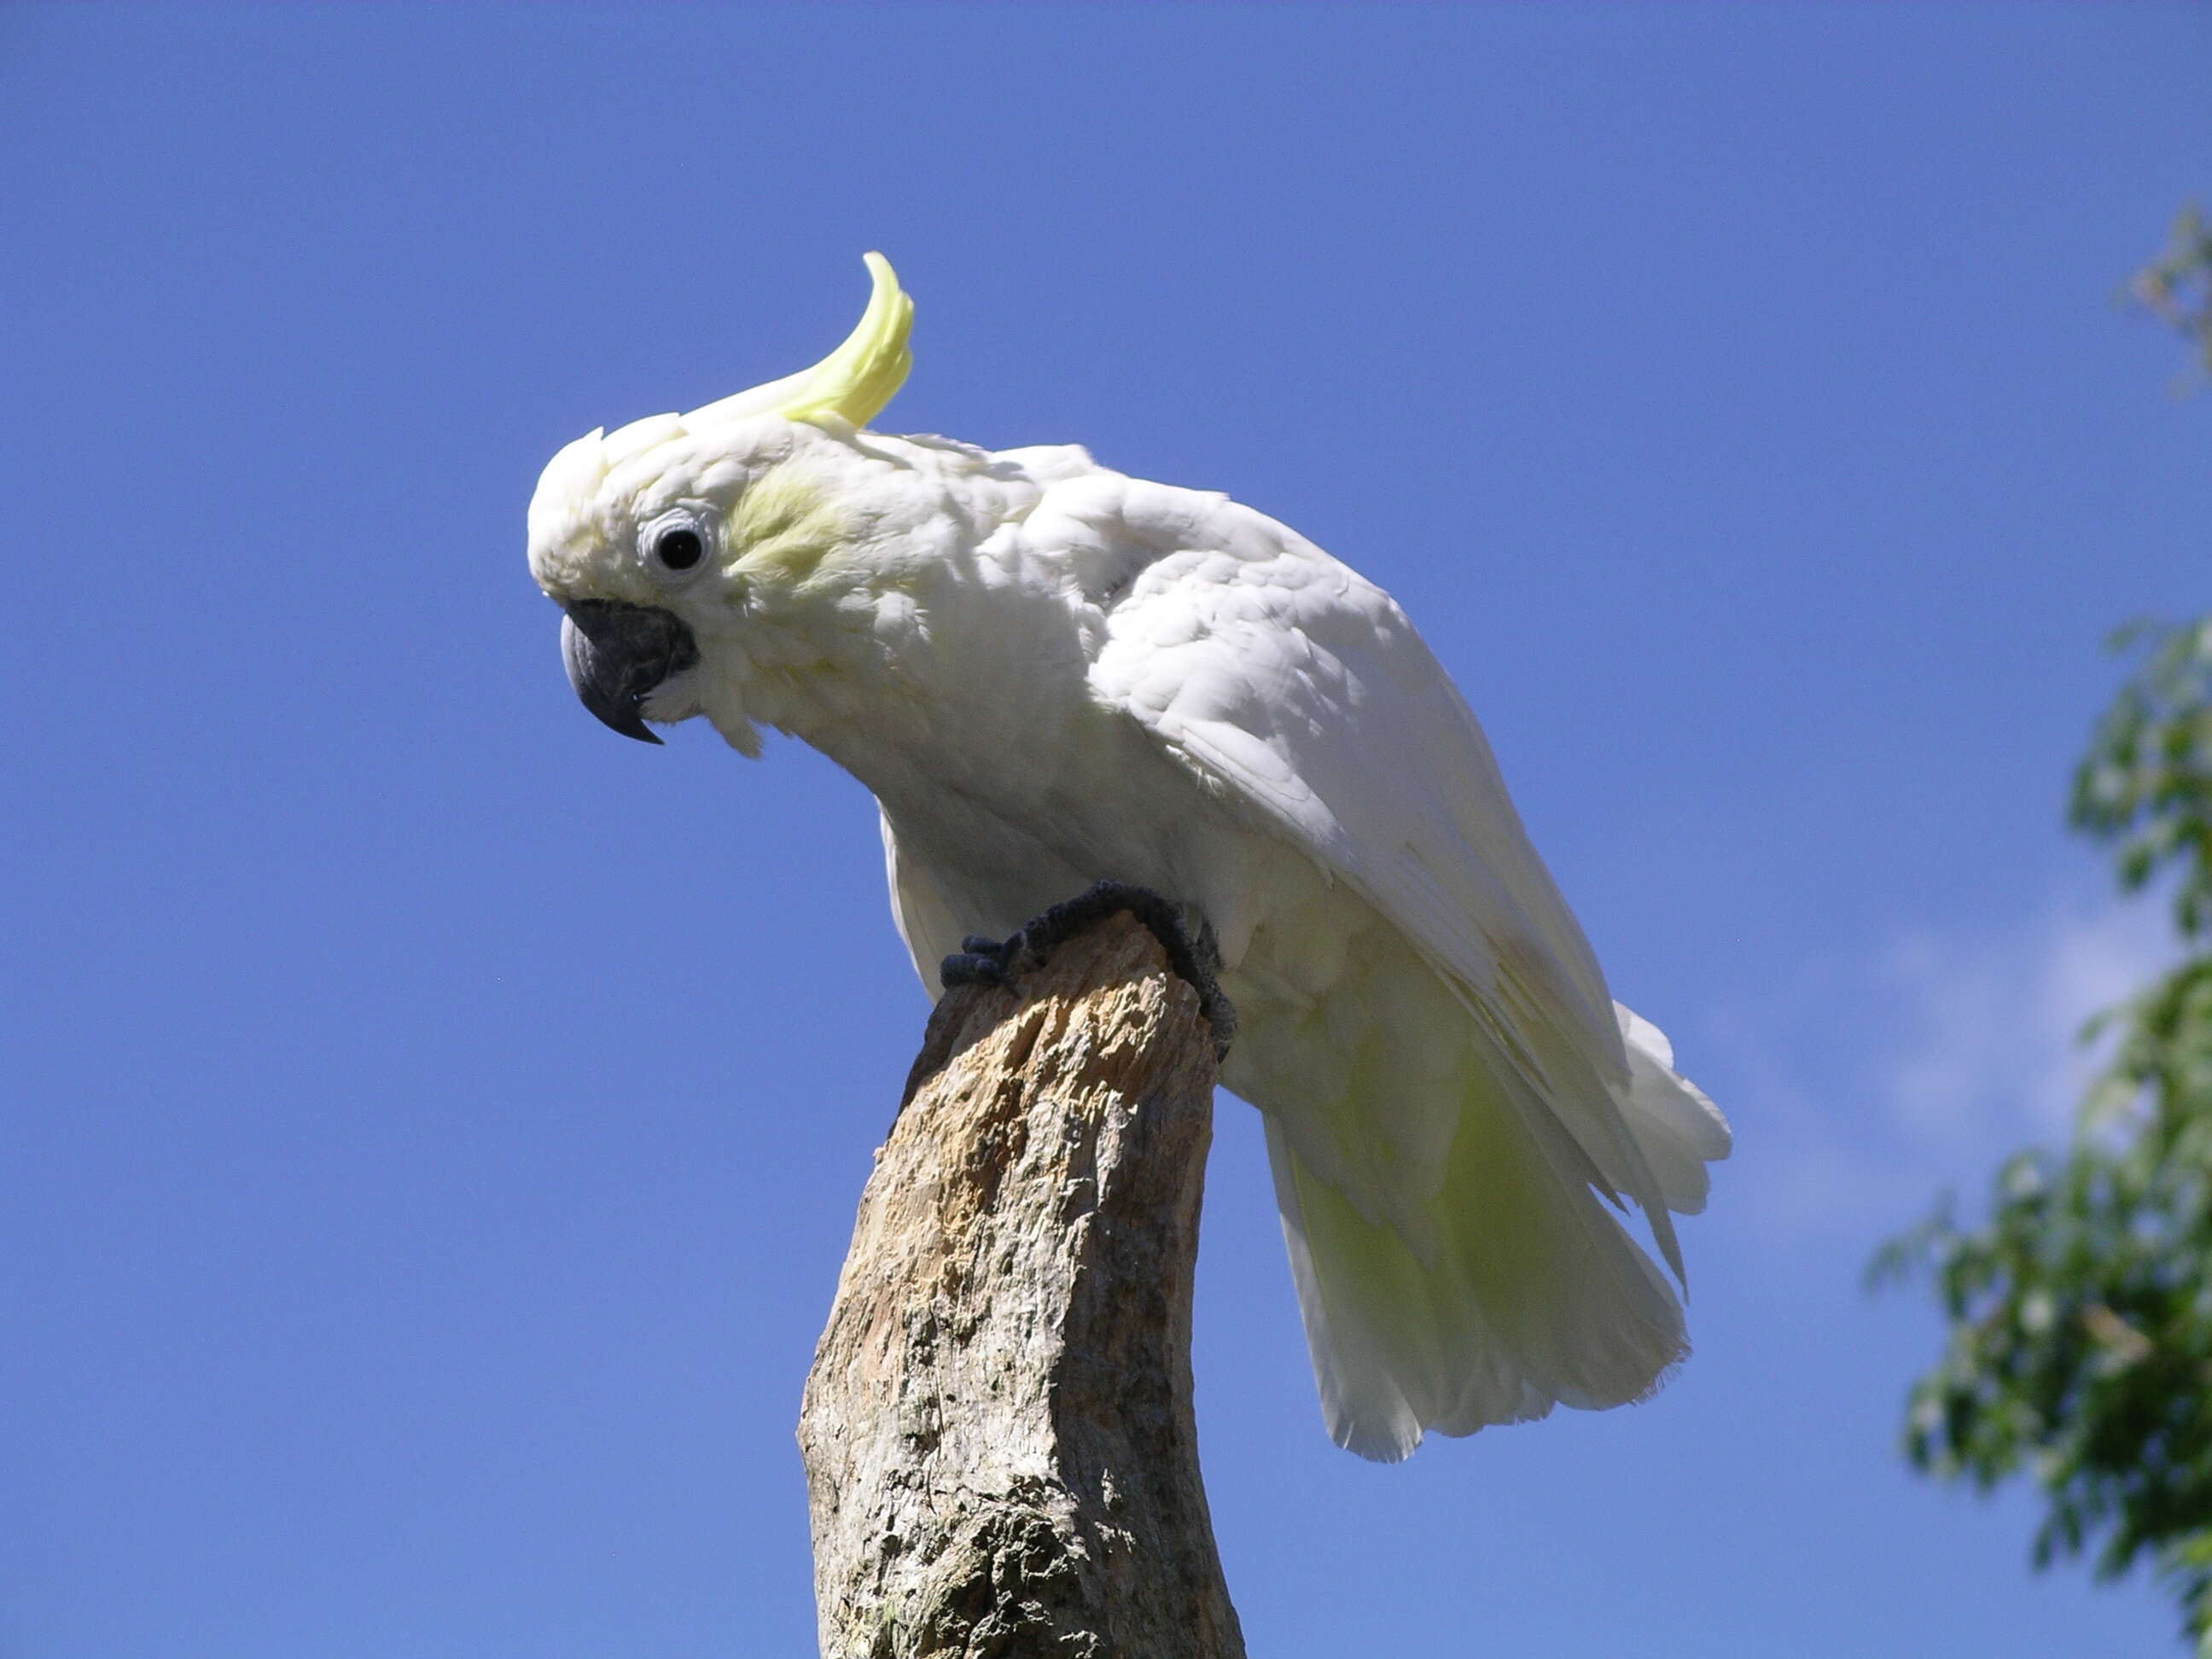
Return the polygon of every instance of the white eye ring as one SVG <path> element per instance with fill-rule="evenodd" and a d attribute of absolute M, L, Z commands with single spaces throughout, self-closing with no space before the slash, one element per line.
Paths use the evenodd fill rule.
<path fill-rule="evenodd" d="M 686 582 L 711 564 L 715 541 L 710 516 L 695 507 L 679 507 L 661 514 L 640 528 L 637 543 L 639 561 L 657 580 L 675 583 Z"/>

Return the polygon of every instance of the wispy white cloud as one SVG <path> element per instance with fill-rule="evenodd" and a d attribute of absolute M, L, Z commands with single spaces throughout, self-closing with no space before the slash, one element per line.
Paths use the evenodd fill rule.
<path fill-rule="evenodd" d="M 2011 1140 L 2063 1133 L 2097 1060 L 2078 1040 L 2083 1024 L 2172 963 L 2173 953 L 2162 912 L 2155 902 L 2052 907 L 2008 939 L 1958 941 L 1924 930 L 1899 940 L 1888 964 L 1889 975 L 1905 994 L 1911 1035 L 1889 1069 L 1887 1093 L 1897 1124 L 1911 1137 L 1948 1146 L 1981 1142 L 1997 1133 Z"/>
<path fill-rule="evenodd" d="M 1730 1075 L 1712 1083 L 1737 1123 L 1741 1158 L 1730 1172 L 1750 1212 L 1772 1231 L 1801 1236 L 1890 1230 L 1917 1212 L 1946 1184 L 1975 1191 L 2000 1158 L 2022 1143 L 2062 1139 L 2098 1057 L 2077 1041 L 2083 1024 L 2173 961 L 2169 925 L 2159 902 L 2050 901 L 2002 933 L 1978 936 L 1917 927 L 1861 961 L 1808 963 L 1795 981 L 1707 1019 L 1702 1036 Z"/>

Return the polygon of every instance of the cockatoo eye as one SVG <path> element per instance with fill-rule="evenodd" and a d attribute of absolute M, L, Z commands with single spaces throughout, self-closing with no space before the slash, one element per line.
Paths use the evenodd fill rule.
<path fill-rule="evenodd" d="M 698 511 L 686 507 L 666 512 L 641 528 L 638 540 L 641 557 L 649 573 L 667 576 L 684 576 L 698 568 L 706 559 L 714 544 L 711 523 Z"/>
<path fill-rule="evenodd" d="M 698 532 L 690 527 L 678 526 L 664 530 L 655 538 L 653 551 L 659 562 L 671 569 L 685 570 L 696 565 L 704 554 L 704 543 Z"/>

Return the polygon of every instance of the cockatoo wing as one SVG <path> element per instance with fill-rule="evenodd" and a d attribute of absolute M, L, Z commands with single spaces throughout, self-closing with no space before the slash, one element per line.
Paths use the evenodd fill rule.
<path fill-rule="evenodd" d="M 1633 1086 L 1621 1023 L 1581 932 L 1526 836 L 1474 715 L 1393 599 L 1283 526 L 1218 496 L 1117 478 L 1062 487 L 1047 500 L 1100 536 L 1119 531 L 1140 563 L 1109 611 L 1091 679 L 1097 694 L 1153 730 L 1170 751 L 1304 848 L 1325 870 L 1368 897 L 1462 994 L 1468 1006 L 1547 1098 L 1591 1164 L 1593 1185 L 1643 1204 L 1670 1263 L 1677 1257 L 1661 1182 L 1617 1103 Z"/>
<path fill-rule="evenodd" d="M 1095 696 L 1139 721 L 1199 777 L 1357 893 L 1395 928 L 1464 1011 L 1484 1074 L 1471 1089 L 1440 1088 L 1361 1109 L 1443 1116 L 1417 1137 L 1435 1148 L 1488 1135 L 1498 1150 L 1486 1167 L 1457 1154 L 1400 1177 L 1405 1194 L 1344 1188 L 1353 1211 L 1330 1221 L 1324 1159 L 1297 1158 L 1298 1122 L 1270 1122 L 1278 1188 L 1333 1431 L 1369 1455 L 1403 1455 L 1426 1425 L 1454 1432 L 1547 1411 L 1553 1401 L 1609 1405 L 1645 1393 L 1680 1351 L 1680 1307 L 1587 1189 L 1636 1200 L 1678 1277 L 1681 1262 L 1668 1212 L 1703 1204 L 1705 1159 L 1725 1153 L 1728 1132 L 1709 1102 L 1672 1073 L 1663 1037 L 1612 1003 L 1588 945 L 1524 834 L 1479 726 L 1450 681 L 1389 596 L 1278 523 L 1220 497 L 1105 475 L 1055 486 L 1027 526 L 1031 545 L 1065 558 L 1101 612 L 1091 680 Z M 1504 1205 L 1549 1176 L 1559 1201 L 1540 1216 L 1522 1205 L 1522 1236 L 1462 1239 L 1471 1253 L 1543 1255 L 1558 1270 L 1521 1286 L 1467 1287 L 1465 1272 L 1437 1267 L 1435 1246 L 1405 1227 L 1405 1259 L 1378 1267 L 1376 1230 L 1400 1199 L 1436 1203 L 1455 1222 L 1498 1233 Z M 1489 1326 L 1516 1295 L 1575 1297 L 1637 1334 L 1455 1329 L 1449 1310 L 1410 1334 L 1372 1306 L 1379 1299 L 1425 1307 L 1460 1292 L 1490 1300 Z M 1490 1346 L 1487 1379 L 1458 1377 Z M 1498 1188 L 1501 1167 L 1518 1156 L 1517 1188 Z"/>

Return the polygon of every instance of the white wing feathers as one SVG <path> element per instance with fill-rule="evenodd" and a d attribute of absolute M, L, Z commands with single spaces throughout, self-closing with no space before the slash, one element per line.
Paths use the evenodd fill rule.
<path fill-rule="evenodd" d="M 1144 723 L 1183 763 L 1358 893 L 1403 933 L 1462 1004 L 1512 1079 L 1498 1082 L 1541 1157 L 1559 1182 L 1637 1200 L 1678 1279 L 1682 1265 L 1668 1212 L 1703 1206 L 1705 1160 L 1726 1155 L 1729 1132 L 1708 1099 L 1674 1073 L 1664 1037 L 1612 1001 L 1583 935 L 1527 839 L 1474 717 L 1394 600 L 1283 526 L 1220 497 L 1103 475 L 1055 485 L 1030 519 L 1030 539 L 1066 556 L 1103 614 L 1091 677 L 1094 695 Z M 1425 1424 L 1454 1433 L 1547 1410 L 1552 1399 L 1604 1405 L 1644 1393 L 1680 1351 L 1680 1309 L 1601 1212 L 1542 1224 L 1604 1278 L 1611 1289 L 1593 1295 L 1647 1330 L 1613 1360 L 1583 1363 L 1561 1343 L 1595 1352 L 1609 1338 L 1520 1333 L 1521 1346 L 1555 1350 L 1513 1366 L 1496 1358 L 1491 1386 L 1408 1382 L 1477 1363 L 1479 1326 L 1512 1317 L 1497 1285 L 1486 1314 L 1453 1332 L 1423 1332 L 1425 1358 L 1377 1361 L 1365 1378 L 1343 1327 L 1358 1316 L 1306 1261 L 1292 1172 L 1311 1180 L 1270 1126 L 1286 1222 L 1325 1401 L 1339 1440 L 1373 1456 L 1404 1455 Z M 1473 1129 L 1480 1105 L 1440 1099 L 1435 1105 Z M 1374 1259 L 1372 1243 L 1346 1243 L 1346 1221 L 1333 1248 Z M 1445 1293 L 1425 1258 L 1422 1297 Z M 1358 1347 L 1389 1346 L 1391 1336 L 1363 1333 Z M 1525 1291 L 1572 1291 L 1559 1275 Z M 1453 1387 L 1455 1398 L 1409 1398 Z"/>
<path fill-rule="evenodd" d="M 1603 978 L 1580 931 L 1525 836 L 1473 713 L 1389 595 L 1273 520 L 1218 497 L 1116 478 L 1120 526 L 1153 556 L 1107 619 L 1107 640 L 1091 676 L 1097 694 L 1135 716 L 1197 770 L 1225 785 L 1374 903 L 1444 973 L 1561 1117 L 1607 1196 L 1627 1194 L 1650 1212 L 1662 1252 L 1681 1271 L 1661 1184 L 1637 1134 L 1606 1102 L 1631 1090 L 1631 1066 Z M 1109 481 L 1091 479 L 1077 487 L 1104 495 Z"/>
<path fill-rule="evenodd" d="M 1632 1082 L 1628 1122 L 1656 1175 L 1667 1207 L 1684 1214 L 1702 1213 L 1710 1186 L 1705 1164 L 1728 1158 L 1732 1137 L 1723 1115 L 1704 1092 L 1673 1070 L 1673 1048 L 1661 1030 L 1616 1002 L 1613 1006 L 1627 1051 Z"/>

